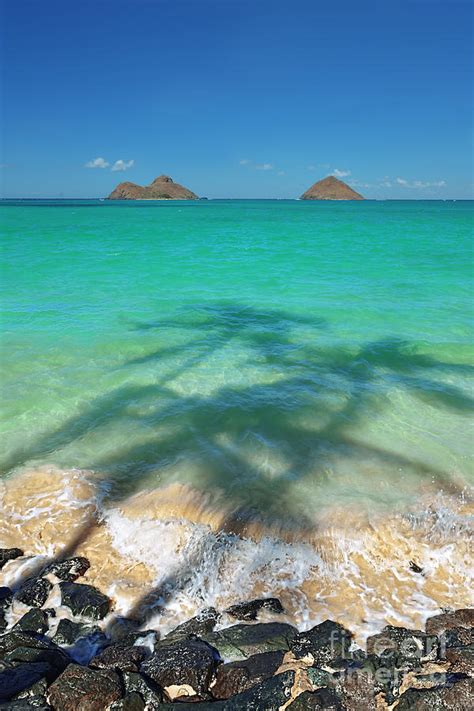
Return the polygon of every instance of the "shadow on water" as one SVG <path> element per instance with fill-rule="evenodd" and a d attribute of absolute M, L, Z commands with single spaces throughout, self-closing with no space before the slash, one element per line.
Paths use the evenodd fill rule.
<path fill-rule="evenodd" d="M 415 345 L 396 339 L 386 339 L 351 348 L 325 345 L 326 321 L 310 316 L 296 316 L 281 310 L 256 310 L 240 304 L 201 305 L 178 313 L 175 318 L 129 324 L 137 334 L 154 332 L 162 346 L 123 364 L 124 384 L 91 402 L 81 413 L 13 456 L 2 466 L 4 472 L 32 461 L 38 461 L 102 428 L 124 423 L 143 428 L 146 440 L 127 442 L 87 463 L 87 467 L 104 473 L 110 486 L 109 501 L 118 502 L 147 486 L 172 482 L 176 467 L 194 470 L 193 486 L 208 494 L 219 493 L 228 513 L 222 527 L 223 532 L 245 534 L 248 522 L 258 518 L 270 524 L 298 525 L 301 529 L 315 527 L 306 515 L 300 493 L 322 485 L 339 457 L 355 464 L 368 460 L 384 467 L 413 470 L 420 478 L 435 475 L 445 489 L 452 487 L 448 474 L 414 458 L 357 440 L 354 431 L 374 419 L 389 402 L 390 392 L 399 389 L 427 402 L 433 407 L 463 413 L 474 410 L 474 400 L 454 385 L 445 383 L 439 376 L 466 375 L 474 373 L 472 366 L 443 362 L 417 353 Z M 181 394 L 175 382 L 230 346 L 243 358 L 242 367 L 249 376 L 242 384 L 215 387 L 210 394 Z M 189 571 L 181 570 L 137 603 L 131 616 L 144 622 L 152 598 L 156 603 L 175 593 L 183 585 Z M 154 381 L 144 385 L 128 383 L 130 370 L 145 367 L 148 379 L 156 366 Z M 82 530 L 77 541 L 66 547 L 69 556 L 88 533 Z M 173 346 L 173 333 L 184 339 Z M 256 373 L 259 382 L 251 382 Z"/>

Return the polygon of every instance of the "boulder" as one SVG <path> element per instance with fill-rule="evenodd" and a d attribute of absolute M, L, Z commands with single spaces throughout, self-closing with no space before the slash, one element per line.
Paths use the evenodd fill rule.
<path fill-rule="evenodd" d="M 215 609 L 211 607 L 203 610 L 196 616 L 178 626 L 167 635 L 163 641 L 178 641 L 186 639 L 193 636 L 201 637 L 206 634 L 213 631 L 219 619 L 220 615 Z"/>
<path fill-rule="evenodd" d="M 426 633 L 433 635 L 439 635 L 450 629 L 463 627 L 468 628 L 474 628 L 474 609 L 467 608 L 441 614 L 427 619 L 425 627 Z"/>
<path fill-rule="evenodd" d="M 216 676 L 216 683 L 211 687 L 212 695 L 217 699 L 227 699 L 232 696 L 247 690 L 253 686 L 274 675 L 282 663 L 285 653 L 284 651 L 275 651 L 254 655 L 245 660 L 232 662 L 220 665 L 217 669 Z"/>
<path fill-rule="evenodd" d="M 108 614 L 111 604 L 110 599 L 92 586 L 70 582 L 61 582 L 59 586 L 61 594 L 61 600 L 62 604 L 69 608 L 75 616 L 79 616 L 93 620 L 98 620 L 102 619 Z"/>
<path fill-rule="evenodd" d="M 21 692 L 28 689 L 45 678 L 49 671 L 49 664 L 42 662 L 26 663 L 16 665 L 10 664 L 2 664 L 2 668 L 0 668 L 0 700 L 9 700 Z"/>
<path fill-rule="evenodd" d="M 70 664 L 51 686 L 48 692 L 48 700 L 53 709 L 60 711 L 102 711 L 115 701 L 119 700 L 122 696 L 120 679 L 117 673 L 111 670 L 92 670 L 76 664 Z"/>
<path fill-rule="evenodd" d="M 156 709 L 161 708 L 161 704 L 166 698 L 162 688 L 151 679 L 144 676 L 143 674 L 131 672 L 123 672 L 122 677 L 123 685 L 127 694 L 138 694 L 143 700 L 147 707 L 147 711 L 153 711 Z"/>
<path fill-rule="evenodd" d="M 32 608 L 13 626 L 12 631 L 22 631 L 28 633 L 32 633 L 44 635 L 49 630 L 49 621 L 48 616 L 44 611 L 37 608 Z"/>
<path fill-rule="evenodd" d="M 204 639 L 217 649 L 221 657 L 228 661 L 236 661 L 244 659 L 252 655 L 265 652 L 283 650 L 288 652 L 292 640 L 297 636 L 298 632 L 293 626 L 283 623 L 258 623 L 256 624 L 240 624 L 215 632 L 203 635 Z"/>
<path fill-rule="evenodd" d="M 288 702 L 291 696 L 291 691 L 295 682 L 295 673 L 292 671 L 288 671 L 265 680 L 245 691 L 221 703 L 226 711 L 277 711 Z"/>
<path fill-rule="evenodd" d="M 280 601 L 276 598 L 262 598 L 246 602 L 242 602 L 234 605 L 226 609 L 225 612 L 229 615 L 237 619 L 247 621 L 256 620 L 259 612 L 263 610 L 267 610 L 274 613 L 279 614 L 283 613 L 284 609 Z"/>
<path fill-rule="evenodd" d="M 138 672 L 140 667 L 141 662 L 145 659 L 146 651 L 144 648 L 137 646 L 128 646 L 121 643 L 117 643 L 107 647 L 92 659 L 89 663 L 89 667 L 99 669 L 103 668 L 116 669 L 121 671 Z"/>
<path fill-rule="evenodd" d="M 50 564 L 43 572 L 42 575 L 52 574 L 61 581 L 72 582 L 80 576 L 84 575 L 86 571 L 90 568 L 90 563 L 88 559 L 82 556 L 78 556 Z"/>
<path fill-rule="evenodd" d="M 437 660 L 439 648 L 437 636 L 427 634 L 421 631 L 392 626 L 386 626 L 380 633 L 367 638 L 367 652 L 382 657 L 396 667 L 406 669 L 415 669 L 425 662 Z"/>
<path fill-rule="evenodd" d="M 321 710 L 330 711 L 345 711 L 345 707 L 335 691 L 331 689 L 322 688 L 314 692 L 306 691 L 301 694 L 289 705 L 288 709 L 292 711 L 317 711 Z M 358 711 L 365 711 L 366 707 L 364 704 L 360 706 Z"/>
<path fill-rule="evenodd" d="M 14 699 L 18 700 L 36 698 L 42 697 L 44 702 L 46 702 L 47 682 L 46 678 L 43 677 L 33 684 L 15 695 Z"/>
<path fill-rule="evenodd" d="M 80 623 L 76 623 L 64 618 L 60 620 L 53 638 L 54 642 L 59 645 L 69 646 L 75 644 L 77 640 L 83 638 L 91 636 L 95 634 L 100 633 L 100 629 L 96 626 L 89 625 Z"/>
<path fill-rule="evenodd" d="M 51 711 L 51 706 L 44 701 L 44 697 L 40 696 L 41 697 L 31 697 L 27 699 L 13 700 L 6 702 L 0 702 L 0 711 L 29 711 L 34 708 L 38 711 Z"/>
<path fill-rule="evenodd" d="M 17 548 L 11 548 L 9 549 L 0 549 L 0 571 L 4 567 L 6 563 L 25 554 L 21 549 Z"/>
<path fill-rule="evenodd" d="M 108 711 L 143 711 L 145 708 L 145 703 L 139 694 L 134 693 L 130 694 L 127 694 L 124 698 L 114 702 L 108 707 Z"/>
<path fill-rule="evenodd" d="M 352 634 L 341 625 L 328 619 L 322 623 L 306 631 L 297 634 L 289 645 L 296 658 L 301 658 L 310 654 L 313 656 L 315 666 L 321 666 L 328 665 L 331 661 L 341 657 L 346 659 L 349 655 L 349 648 L 351 644 Z"/>
<path fill-rule="evenodd" d="M 11 605 L 13 597 L 13 594 L 10 588 L 1 586 L 0 589 L 0 631 L 6 629 L 7 625 L 7 620 L 6 618 L 8 610 Z"/>
<path fill-rule="evenodd" d="M 207 696 L 218 662 L 218 656 L 216 650 L 206 643 L 200 640 L 187 640 L 158 648 L 147 661 L 142 664 L 142 671 L 156 683 L 164 688 L 175 686 L 185 686 L 189 688 L 189 695 Z"/>
<path fill-rule="evenodd" d="M 474 676 L 474 645 L 470 645 L 468 646 L 454 647 L 446 650 L 446 659 L 450 664 L 450 672 L 465 674 L 470 676 Z"/>
<path fill-rule="evenodd" d="M 396 711 L 472 711 L 473 706 L 474 688 L 474 683 L 472 679 L 461 679 L 455 683 L 428 689 L 417 689 L 411 688 L 401 695 L 398 703 L 396 707 Z"/>
<path fill-rule="evenodd" d="M 14 595 L 14 599 L 28 606 L 41 608 L 44 605 L 53 586 L 51 582 L 42 578 L 35 578 L 26 581 Z"/>

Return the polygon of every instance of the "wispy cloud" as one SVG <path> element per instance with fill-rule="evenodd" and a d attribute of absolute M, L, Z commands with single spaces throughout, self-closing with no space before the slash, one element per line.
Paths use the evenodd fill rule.
<path fill-rule="evenodd" d="M 254 167 L 258 170 L 261 170 L 266 171 L 273 170 L 274 168 L 273 164 L 269 163 L 265 163 L 257 165 Z"/>
<path fill-rule="evenodd" d="M 114 172 L 120 171 L 124 171 L 134 166 L 134 160 L 132 159 L 128 161 L 125 161 L 121 159 L 117 160 L 116 160 L 111 169 Z"/>
<path fill-rule="evenodd" d="M 283 176 L 285 175 L 285 171 L 280 170 L 280 171 L 277 172 L 278 177 L 279 176 Z"/>
<path fill-rule="evenodd" d="M 250 164 L 251 161 L 248 159 L 241 159 L 239 162 L 240 165 L 246 165 Z"/>
<path fill-rule="evenodd" d="M 437 187 L 443 187 L 447 184 L 445 180 L 433 181 L 426 181 L 415 180 L 411 182 L 401 177 L 396 177 L 396 183 L 400 186 L 412 189 L 421 189 Z"/>
<path fill-rule="evenodd" d="M 342 169 L 335 168 L 332 172 L 334 176 L 339 178 L 346 177 L 351 175 L 351 171 Z"/>
<path fill-rule="evenodd" d="M 110 164 L 102 157 L 98 157 L 88 162 L 87 162 L 84 167 L 89 168 L 98 168 L 103 169 L 107 168 Z"/>

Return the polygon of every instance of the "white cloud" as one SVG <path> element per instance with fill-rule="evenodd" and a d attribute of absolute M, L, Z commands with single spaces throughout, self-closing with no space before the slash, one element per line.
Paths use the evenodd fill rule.
<path fill-rule="evenodd" d="M 351 175 L 351 171 L 349 170 L 341 170 L 337 168 L 336 168 L 332 171 L 333 173 L 333 175 L 339 178 L 344 177 L 350 176 Z"/>
<path fill-rule="evenodd" d="M 443 187 L 446 185 L 446 181 L 444 180 L 428 182 L 417 180 L 410 182 L 408 180 L 398 177 L 397 176 L 396 181 L 399 185 L 407 188 L 416 189 L 422 189 L 436 187 Z"/>
<path fill-rule="evenodd" d="M 116 160 L 111 169 L 111 170 L 115 172 L 118 171 L 124 171 L 128 169 L 129 168 L 133 167 L 134 163 L 133 159 L 126 161 L 119 159 L 120 160 Z"/>
<path fill-rule="evenodd" d="M 259 170 L 269 171 L 274 169 L 274 167 L 272 164 L 268 163 L 262 163 L 264 164 L 256 165 L 256 169 Z"/>
<path fill-rule="evenodd" d="M 285 172 L 281 170 L 277 172 L 277 175 L 280 176 L 284 176 L 285 174 Z"/>
<path fill-rule="evenodd" d="M 314 165 L 309 165 L 308 167 L 307 165 L 307 170 L 312 171 L 316 170 L 316 166 Z"/>
<path fill-rule="evenodd" d="M 239 161 L 239 164 L 242 165 L 248 165 L 251 161 L 248 159 L 243 159 Z"/>
<path fill-rule="evenodd" d="M 110 164 L 103 158 L 102 157 L 98 157 L 86 163 L 84 167 L 91 168 L 99 168 L 103 169 L 107 168 Z"/>

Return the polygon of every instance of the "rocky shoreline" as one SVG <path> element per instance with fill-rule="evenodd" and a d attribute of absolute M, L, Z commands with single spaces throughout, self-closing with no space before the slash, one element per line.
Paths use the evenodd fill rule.
<path fill-rule="evenodd" d="M 424 631 L 389 626 L 367 639 L 366 650 L 355 647 L 351 632 L 330 619 L 303 632 L 290 625 L 276 621 L 259 621 L 262 615 L 273 620 L 284 611 L 279 599 L 267 598 L 243 602 L 221 612 L 210 607 L 161 638 L 159 631 L 143 629 L 141 620 L 118 618 L 113 612 L 111 600 L 92 586 L 76 582 L 91 567 L 85 557 L 75 557 L 50 563 L 14 588 L 0 587 L 0 709 L 52 709 L 60 711 L 177 710 L 189 702 L 196 711 L 229 710 L 270 711 L 328 709 L 335 711 L 438 709 L 464 710 L 473 709 L 474 609 L 448 610 L 428 619 Z M 24 554 L 22 549 L 0 549 L 0 570 Z M 219 625 L 222 612 L 237 623 L 223 629 Z"/>

